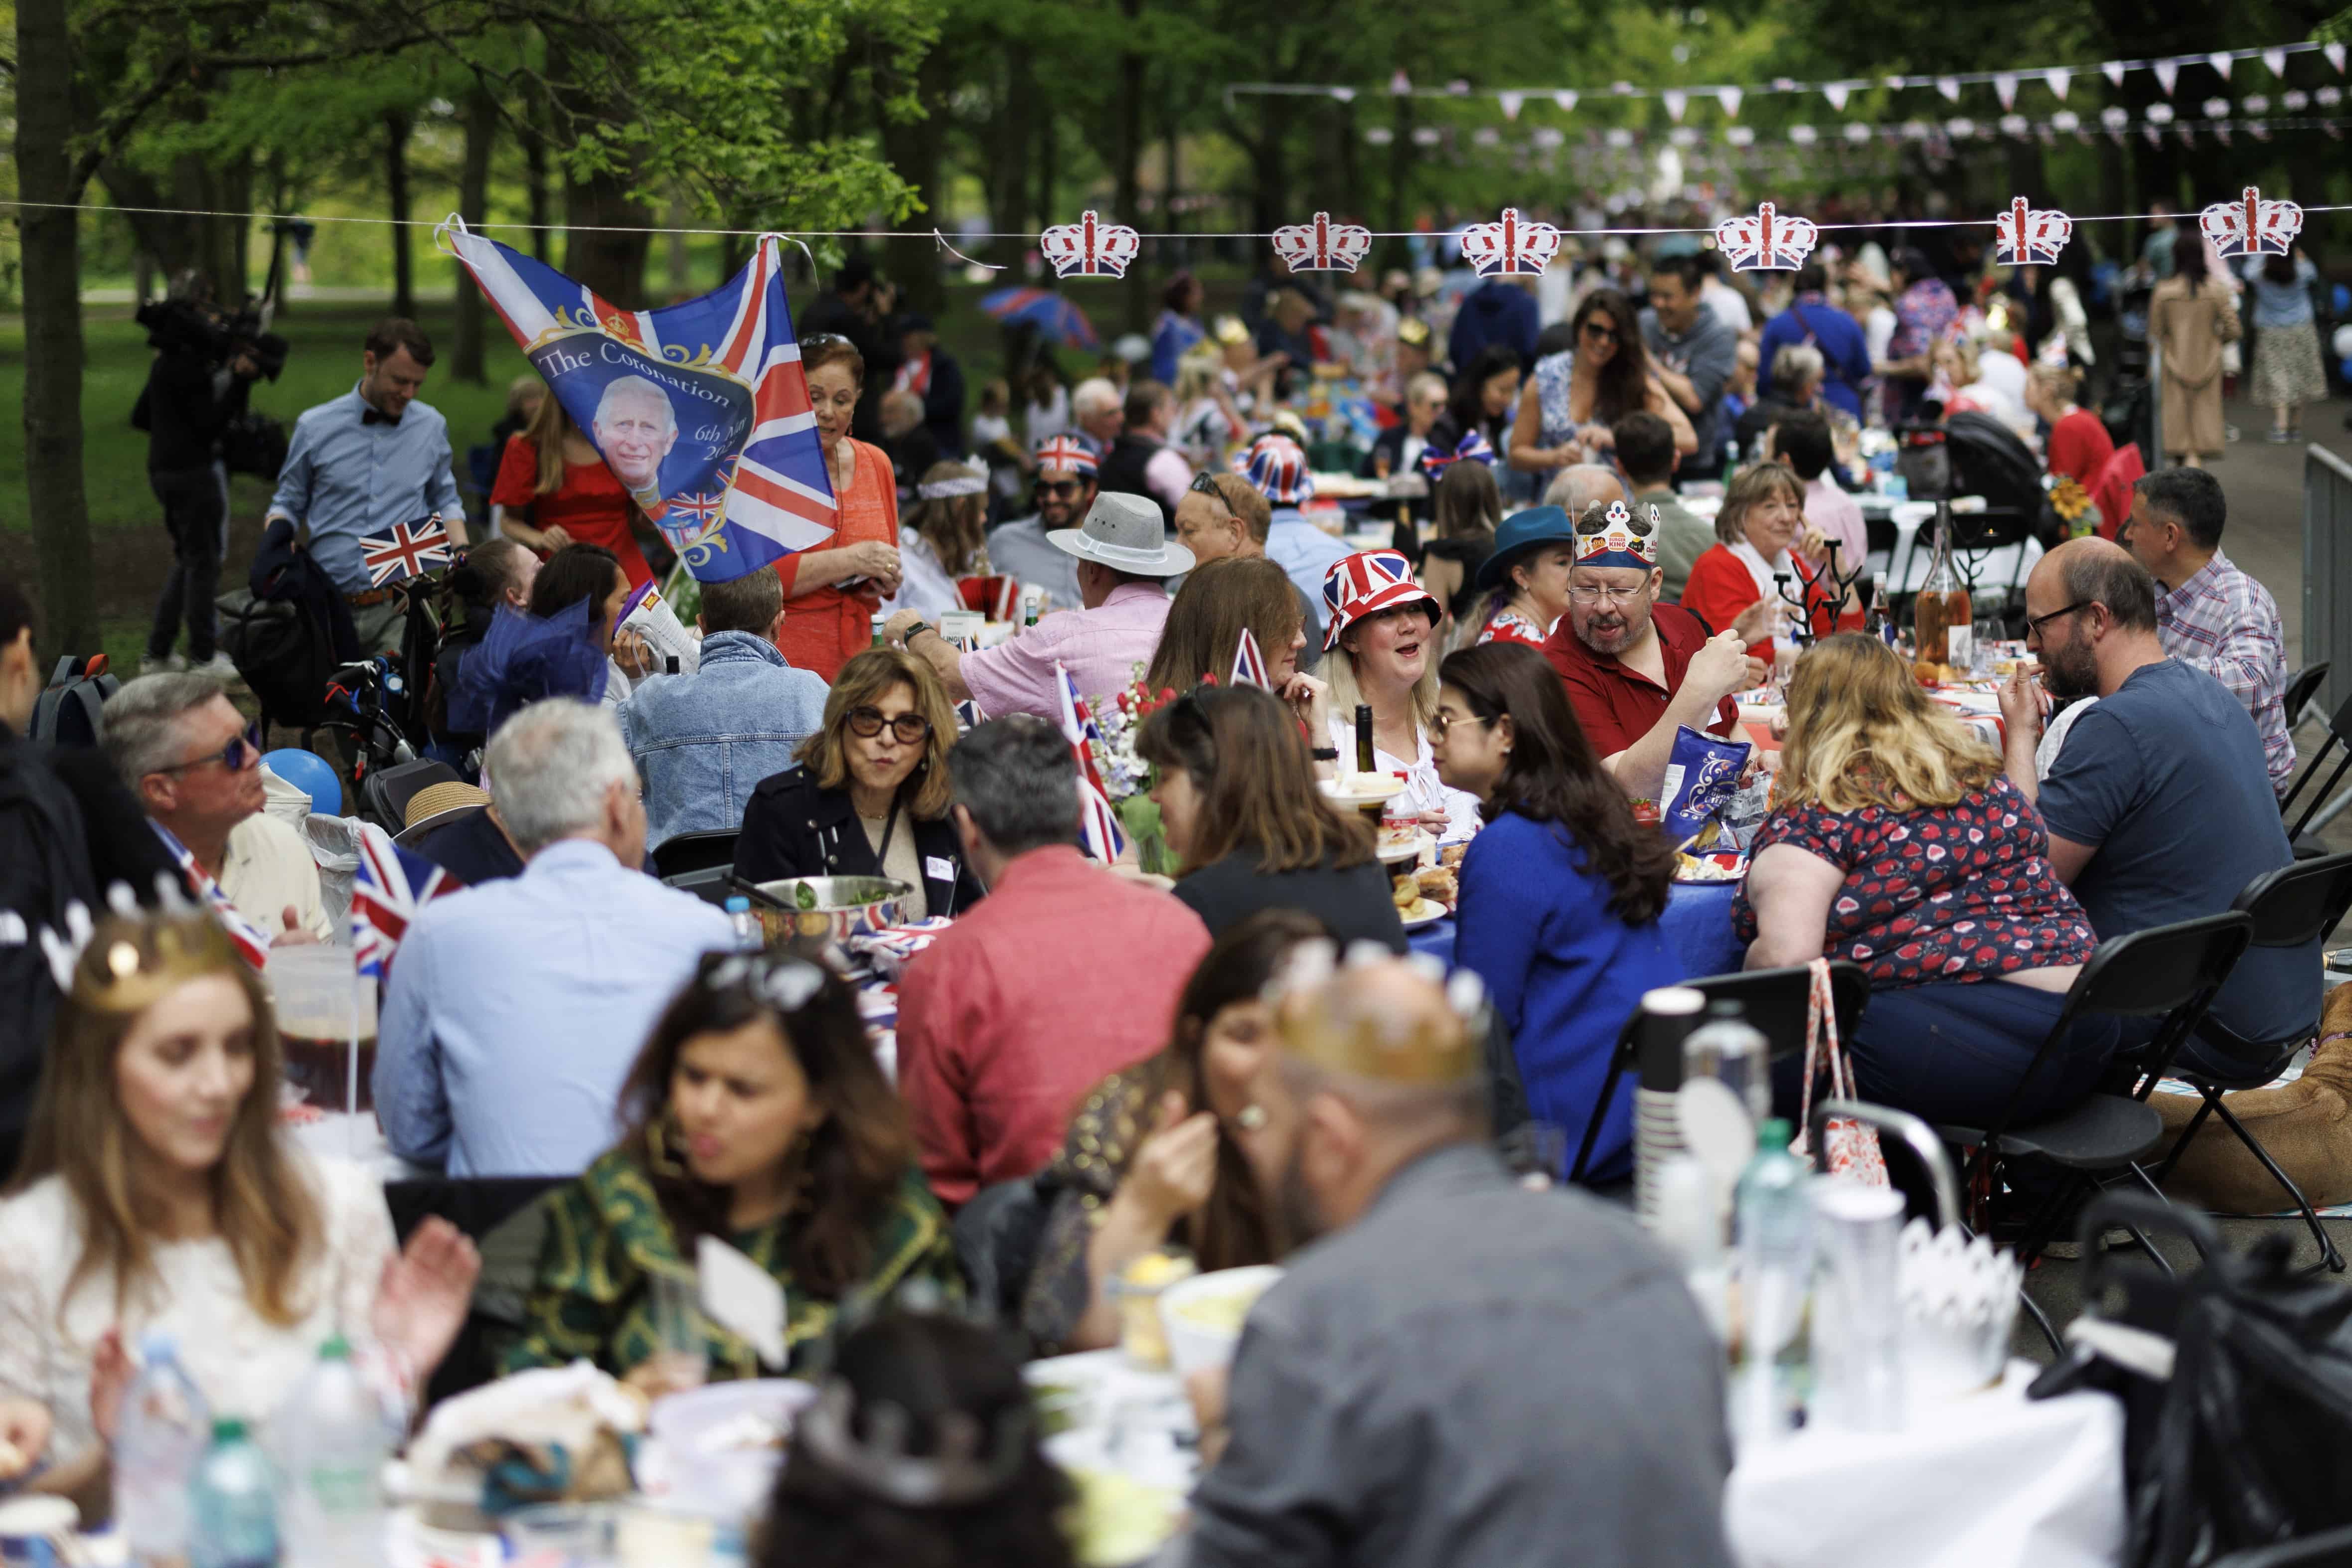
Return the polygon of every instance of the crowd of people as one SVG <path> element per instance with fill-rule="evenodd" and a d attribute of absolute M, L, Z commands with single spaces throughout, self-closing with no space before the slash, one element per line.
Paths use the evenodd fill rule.
<path fill-rule="evenodd" d="M 1171 281 L 1145 375 L 1029 387 L 1022 438 L 1000 387 L 966 438 L 961 368 L 861 262 L 805 315 L 802 359 L 842 519 L 833 543 L 701 591 L 698 668 L 669 673 L 617 623 L 650 567 L 597 443 L 545 397 L 504 448 L 490 527 L 457 570 L 485 614 L 446 700 L 478 735 L 478 784 L 415 849 L 455 886 L 408 914 L 385 976 L 371 1099 L 391 1155 L 452 1179 L 543 1178 L 545 1234 L 504 1368 L 591 1362 L 653 1395 L 670 1391 L 652 1286 L 721 1238 L 783 1286 L 792 1364 L 824 1364 L 859 1414 L 786 1462 L 762 1552 L 843 1540 L 877 1408 L 1011 1435 L 964 1521 L 1048 1563 L 1064 1487 L 1038 1458 L 1012 1360 L 1116 1342 L 1115 1277 L 1171 1243 L 1211 1268 L 1287 1261 L 1229 1373 L 1196 1386 L 1205 1468 L 1178 1561 L 1526 1563 L 1573 1534 L 1625 1561 L 1728 1562 L 1717 1502 L 1727 1467 L 1717 1345 L 1666 1258 L 1602 1201 L 1519 1189 L 1488 1148 L 1499 1088 L 1572 1141 L 1596 1119 L 1596 1180 L 1631 1170 L 1631 1100 L 1599 1108 L 1612 1048 L 1642 994 L 1686 977 L 1665 925 L 1677 856 L 1654 819 L 1686 732 L 1740 740 L 1739 694 L 1785 687 L 1785 743 L 1731 920 L 1750 969 L 1850 958 L 1873 992 L 1850 1044 L 1862 1097 L 1953 1124 L 2067 1107 L 2129 1063 L 2147 1038 L 2088 1018 L 2029 1083 L 2026 1071 L 2099 942 L 2229 906 L 2246 881 L 2291 859 L 2276 802 L 2295 763 L 2276 604 L 2224 554 L 2221 487 L 2187 465 L 2140 479 L 2113 533 L 2056 543 L 2022 585 L 2026 662 L 2003 685 L 1998 749 L 1930 699 L 1832 568 L 1868 549 L 1850 491 L 1856 423 L 1965 407 L 2017 418 L 2056 473 L 2090 479 L 2107 433 L 2077 404 L 2065 278 L 2019 275 L 1958 293 L 1917 250 L 1865 248 L 1764 299 L 1691 250 L 1475 287 L 1326 298 L 1304 278 L 1262 279 L 1247 325 L 1206 319 L 1198 279 Z M 22 741 L 37 690 L 34 605 L 0 582 L 0 763 L 40 820 L 41 858 L 6 868 L 8 1026 L 0 1057 L 0 1434 L 46 1460 L 33 1485 L 98 1499 L 130 1344 L 166 1329 L 217 1410 L 267 1412 L 330 1331 L 362 1341 L 413 1394 L 465 1323 L 480 1258 L 440 1221 L 396 1245 L 376 1175 L 303 1152 L 280 1121 L 284 1049 L 260 963 L 270 948 L 340 940 L 309 846 L 270 811 L 259 750 L 217 671 L 152 668 L 106 702 L 101 752 L 55 757 Z M 384 647 L 401 607 L 364 584 L 356 536 L 453 503 L 446 427 L 420 397 L 433 352 L 410 323 L 371 333 L 354 392 L 303 416 L 277 499 L 365 638 Z M 730 834 L 737 878 L 887 877 L 931 938 L 897 976 L 895 1058 L 877 1058 L 854 984 L 821 956 L 745 945 L 727 914 L 649 873 L 650 850 L 699 834 Z M 1428 475 L 1374 549 L 1343 539 L 1283 404 L 1285 377 L 1341 362 L 1365 375 L 1390 419 L 1363 471 Z M 1069 704 L 1113 702 L 1138 679 L 1159 700 L 1136 730 L 1173 879 L 1092 858 Z M 1371 823 L 1321 787 L 1351 770 L 1365 720 L 1373 771 L 1403 778 L 1387 821 L 1460 847 L 1453 976 L 1412 953 Z M 972 1277 L 953 1216 L 1011 1189 L 1035 1205 L 1035 1239 L 988 1289 L 1003 1327 L 848 1311 L 902 1292 L 961 1300 Z M 2289 1042 L 2316 1024 L 2321 969 L 2312 947 L 2249 952 L 2213 1009 L 2238 1041 Z M 984 647 L 942 632 L 965 581 L 1011 577 L 1045 613 Z M 714 1326 L 709 1375 L 755 1375 L 753 1348 Z M 1033 513 L 1006 518 L 1004 468 L 1028 479 Z"/>

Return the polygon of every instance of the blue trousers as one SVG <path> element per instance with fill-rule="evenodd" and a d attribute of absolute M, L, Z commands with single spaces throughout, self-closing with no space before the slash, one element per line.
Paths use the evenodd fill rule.
<path fill-rule="evenodd" d="M 2063 995 L 1996 979 L 1874 991 L 1847 1047 L 1862 1100 L 1911 1112 L 1933 1123 L 1985 1127 L 2002 1114 L 2063 1009 Z M 2098 1016 L 2079 1020 L 2035 1068 L 2011 1124 L 2029 1122 L 2074 1105 L 2094 1090 L 2116 1047 L 2116 1020 Z M 1801 1053 L 1776 1061 L 1774 1081 L 1776 1113 L 1795 1118 L 1802 1088 Z"/>

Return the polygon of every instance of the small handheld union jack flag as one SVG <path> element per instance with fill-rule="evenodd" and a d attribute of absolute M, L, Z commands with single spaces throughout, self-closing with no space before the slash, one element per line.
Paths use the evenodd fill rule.
<path fill-rule="evenodd" d="M 1464 256 L 1481 278 L 1506 275 L 1538 275 L 1544 272 L 1561 244 L 1561 232 L 1552 225 L 1523 219 L 1517 208 L 1505 208 L 1496 221 L 1469 225 L 1463 232 L 1461 242 Z"/>
<path fill-rule="evenodd" d="M 446 528 L 437 514 L 415 524 L 396 523 L 388 535 L 362 536 L 359 542 L 365 566 L 370 574 L 372 585 L 380 586 L 389 581 L 420 575 L 432 567 L 448 565 L 452 557 Z"/>
<path fill-rule="evenodd" d="M 357 973 L 383 979 L 410 925 L 425 901 L 462 889 L 465 884 L 438 866 L 397 844 L 380 826 L 360 824 L 361 857 L 354 875 L 349 921 Z"/>
<path fill-rule="evenodd" d="M 1271 690 L 1272 683 L 1260 647 L 1252 630 L 1244 626 L 1240 633 L 1235 659 L 1230 677 L 1230 683 L 1234 685 L 1251 684 Z"/>
<path fill-rule="evenodd" d="M 1368 228 L 1356 225 L 1333 223 L 1327 212 L 1318 211 L 1309 223 L 1277 226 L 1272 234 L 1273 246 L 1293 271 L 1328 270 L 1352 273 L 1369 253 L 1372 237 Z"/>
<path fill-rule="evenodd" d="M 1095 747 L 1101 742 L 1100 731 L 1084 698 L 1079 694 L 1066 667 L 1057 659 L 1055 667 L 1059 689 L 1061 729 L 1072 747 L 1077 765 L 1083 847 L 1097 859 L 1107 865 L 1114 862 L 1124 849 L 1124 839 L 1095 761 Z"/>
<path fill-rule="evenodd" d="M 1727 220 L 1715 228 L 1716 242 L 1736 271 L 1769 270 L 1795 270 L 1801 268 L 1819 239 L 1817 226 L 1806 218 L 1780 216 L 1773 202 L 1764 201 L 1753 216 Z"/>
<path fill-rule="evenodd" d="M 148 823 L 182 874 L 185 877 L 208 911 L 217 920 L 242 958 L 256 971 L 264 967 L 273 939 L 239 911 L 215 880 L 195 860 L 191 851 L 169 830 L 151 818 Z"/>
<path fill-rule="evenodd" d="M 1103 223 L 1094 210 L 1087 210 L 1077 222 L 1049 226 L 1040 236 L 1040 249 L 1045 259 L 1054 266 L 1057 277 L 1080 276 L 1122 277 L 1139 251 L 1139 234 L 1130 226 Z"/>
<path fill-rule="evenodd" d="M 2074 221 L 2063 211 L 2031 208 L 2025 197 L 2016 197 L 1995 223 L 1997 260 L 2000 266 L 2053 265 L 2071 237 Z"/>
<path fill-rule="evenodd" d="M 1454 448 L 1447 450 L 1433 445 L 1425 447 L 1417 463 L 1428 479 L 1433 482 L 1454 463 L 1466 459 L 1493 467 L 1498 458 L 1495 449 L 1483 432 L 1474 429 L 1465 435 Z"/>
<path fill-rule="evenodd" d="M 2290 201 L 2262 199 L 2258 188 L 2249 184 L 2236 202 L 2210 204 L 2201 211 L 2200 229 L 2224 258 L 2262 254 L 2289 255 L 2304 222 L 2303 208 Z"/>

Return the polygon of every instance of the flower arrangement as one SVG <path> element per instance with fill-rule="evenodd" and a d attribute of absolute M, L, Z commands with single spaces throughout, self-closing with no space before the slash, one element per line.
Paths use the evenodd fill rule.
<path fill-rule="evenodd" d="M 2049 492 L 2050 504 L 2063 524 L 2066 536 L 2070 538 L 2085 537 L 2096 531 L 2102 521 L 2099 511 L 2082 484 L 2072 476 L 2059 478 Z"/>
<path fill-rule="evenodd" d="M 1128 687 L 1111 695 L 1097 714 L 1088 744 L 1106 795 L 1119 816 L 1121 826 L 1134 847 L 1141 870 L 1166 875 L 1171 869 L 1159 807 L 1149 796 L 1154 768 L 1137 755 L 1136 747 L 1141 727 L 1150 715 L 1177 700 L 1179 694 L 1171 688 L 1151 693 L 1144 684 L 1145 666 L 1136 663 Z"/>

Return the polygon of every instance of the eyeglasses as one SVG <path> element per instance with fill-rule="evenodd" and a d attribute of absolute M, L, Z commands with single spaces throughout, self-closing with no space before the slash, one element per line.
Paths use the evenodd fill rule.
<path fill-rule="evenodd" d="M 846 717 L 846 723 L 852 733 L 861 738 L 869 739 L 878 736 L 887 724 L 895 738 L 902 743 L 911 745 L 924 742 L 931 733 L 931 725 L 928 720 L 917 713 L 904 712 L 887 720 L 879 710 L 871 707 L 860 707 L 851 710 Z"/>
<path fill-rule="evenodd" d="M 1620 342 L 1620 333 L 1613 326 L 1595 319 L 1590 319 L 1583 323 L 1580 331 L 1582 334 L 1599 341 L 1612 342 Z"/>
<path fill-rule="evenodd" d="M 2042 635 L 2042 628 L 2052 622 L 2087 607 L 2096 601 L 2076 601 L 2060 609 L 2040 616 L 2029 616 L 2025 622 L 2029 636 L 2038 638 Z"/>
<path fill-rule="evenodd" d="M 1453 724 L 1465 722 L 1489 727 L 1496 721 L 1496 717 L 1469 714 L 1454 716 L 1441 709 L 1432 715 L 1427 725 L 1433 739 L 1443 740 Z"/>
<path fill-rule="evenodd" d="M 1054 481 L 1040 479 L 1033 484 L 1033 493 L 1042 497 L 1048 496 L 1063 500 L 1073 500 L 1082 491 L 1082 481 L 1075 479 Z"/>
<path fill-rule="evenodd" d="M 1199 493 L 1207 495 L 1223 502 L 1223 495 L 1215 482 L 1216 475 L 1213 472 L 1205 470 L 1195 475 L 1188 487 L 1188 493 Z"/>
<path fill-rule="evenodd" d="M 1605 601 L 1612 605 L 1627 605 L 1649 590 L 1647 582 L 1641 584 L 1624 587 L 1576 584 L 1570 585 L 1569 595 L 1573 602 L 1589 605 Z"/>
<path fill-rule="evenodd" d="M 260 750 L 242 732 L 230 741 L 221 751 L 154 770 L 159 773 L 174 773 L 211 763 L 217 763 L 231 773 L 240 772 L 259 762 Z"/>

